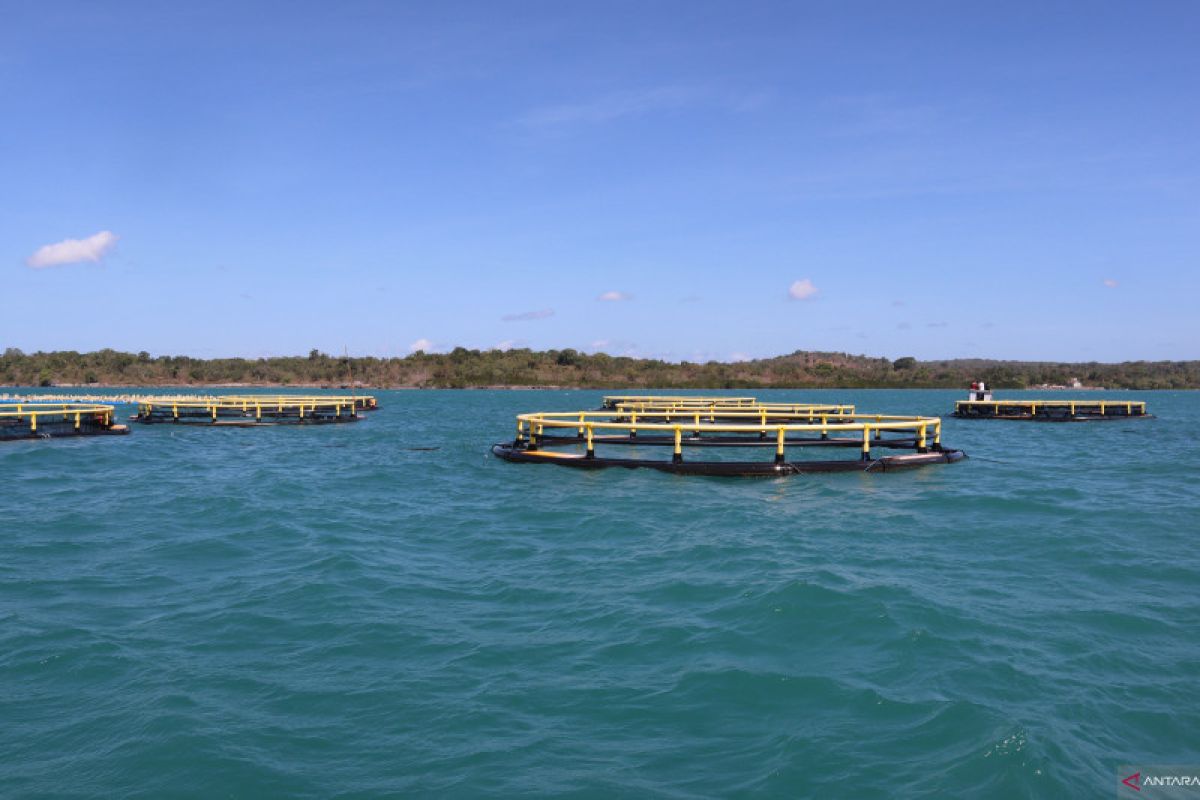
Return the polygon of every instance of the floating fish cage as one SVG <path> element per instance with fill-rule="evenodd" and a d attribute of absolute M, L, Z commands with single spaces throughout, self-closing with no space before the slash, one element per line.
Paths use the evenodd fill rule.
<path fill-rule="evenodd" d="M 697 424 L 703 421 L 713 422 L 724 421 L 734 422 L 760 420 L 765 424 L 768 420 L 781 421 L 786 420 L 816 422 L 829 417 L 847 417 L 855 414 L 855 405 L 815 404 L 787 404 L 779 403 L 727 406 L 676 406 L 669 404 L 636 403 L 618 405 L 613 411 L 619 420 L 629 419 L 634 422 L 638 419 L 655 418 L 670 422 L 677 419 L 691 419 Z"/>
<path fill-rule="evenodd" d="M 11 404 L 0 404 L 0 441 L 6 440 L 98 435 L 117 435 L 130 433 L 127 426 L 114 423 L 115 410 L 113 405 L 70 403 L 46 404 L 15 403 Z"/>
<path fill-rule="evenodd" d="M 700 396 L 691 395 L 681 396 L 659 395 L 613 395 L 603 397 L 602 409 L 615 409 L 620 406 L 641 405 L 656 405 L 660 406 L 671 405 L 679 407 L 688 406 L 706 407 L 711 406 L 753 406 L 758 404 L 756 397 Z"/>
<path fill-rule="evenodd" d="M 1151 417 L 1146 412 L 1146 403 L 1141 401 L 1087 400 L 968 400 L 956 402 L 953 416 L 966 419 L 992 419 L 1046 421 L 1093 421 Z"/>
<path fill-rule="evenodd" d="M 518 414 L 515 440 L 493 445 L 492 454 L 509 462 L 544 463 L 588 469 L 611 467 L 643 467 L 677 474 L 735 476 L 775 476 L 809 472 L 886 471 L 960 461 L 966 454 L 941 446 L 941 418 L 885 415 L 829 415 L 813 421 L 799 421 L 787 413 L 773 415 L 748 409 L 746 420 L 714 422 L 676 413 L 673 419 L 666 419 L 667 412 L 624 417 L 617 410 Z M 854 450 L 854 458 L 827 458 L 832 449 Z M 771 457 L 746 460 L 747 453 L 771 452 Z M 669 459 L 654 455 L 671 447 Z M 893 455 L 883 452 L 912 451 Z"/>
<path fill-rule="evenodd" d="M 272 396 L 227 396 L 201 400 L 150 399 L 139 402 L 134 420 L 141 423 L 162 423 L 246 427 L 272 425 L 323 424 L 353 422 L 359 419 L 359 410 L 350 398 L 307 398 Z"/>
<path fill-rule="evenodd" d="M 377 399 L 370 395 L 350 395 L 344 396 L 322 395 L 294 395 L 282 394 L 278 395 L 257 394 L 253 395 L 224 395 L 214 399 L 219 399 L 265 403 L 286 402 L 325 403 L 332 402 L 350 406 L 359 411 L 369 411 L 378 409 Z"/>
<path fill-rule="evenodd" d="M 601 411 L 610 410 L 619 413 L 618 419 L 634 420 L 655 414 L 666 421 L 691 418 L 694 422 L 743 421 L 759 416 L 764 424 L 769 416 L 779 422 L 783 419 L 816 421 L 823 417 L 854 415 L 856 406 L 847 404 L 761 403 L 752 397 L 705 397 L 695 396 L 683 397 L 661 396 L 610 396 L 604 398 L 604 405 Z"/>

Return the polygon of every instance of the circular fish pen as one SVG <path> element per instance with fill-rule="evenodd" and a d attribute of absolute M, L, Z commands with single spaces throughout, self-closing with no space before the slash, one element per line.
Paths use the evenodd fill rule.
<path fill-rule="evenodd" d="M 812 421 L 799 421 L 789 414 L 774 415 L 747 409 L 747 418 L 736 421 L 710 421 L 669 411 L 623 418 L 613 411 L 531 413 L 518 415 L 515 440 L 494 445 L 491 453 L 509 462 L 554 464 L 589 469 L 613 467 L 648 468 L 677 474 L 733 476 L 775 476 L 810 472 L 887 471 L 960 461 L 965 453 L 941 446 L 941 418 L 885 415 L 828 415 Z M 839 449 L 854 450 L 853 458 L 828 458 L 829 453 Z M 771 456 L 748 459 L 745 454 L 767 450 Z M 670 448 L 669 458 L 655 456 L 666 448 Z M 880 451 L 912 451 L 893 455 Z"/>
<path fill-rule="evenodd" d="M 1146 413 L 1146 404 L 1142 401 L 1088 400 L 988 400 L 956 401 L 953 417 L 965 419 L 991 419 L 1060 422 L 1109 420 L 1153 417 Z"/>
<path fill-rule="evenodd" d="M 619 404 L 611 410 L 621 420 L 653 417 L 669 421 L 676 419 L 691 419 L 698 424 L 702 421 L 714 422 L 723 421 L 743 421 L 759 419 L 763 422 L 789 420 L 814 422 L 824 418 L 852 416 L 855 412 L 855 406 L 847 404 L 804 404 L 764 403 L 727 405 L 678 405 L 671 403 L 636 402 Z"/>
<path fill-rule="evenodd" d="M 663 405 L 686 406 L 753 406 L 759 404 L 756 397 L 709 396 L 687 395 L 673 396 L 669 395 L 612 395 L 603 397 L 602 409 L 615 409 L 623 405 Z"/>
<path fill-rule="evenodd" d="M 11 440 L 100 435 L 120 435 L 129 433 L 128 426 L 115 424 L 115 408 L 111 405 L 74 403 L 42 404 L 13 403 L 0 405 L 0 441 Z"/>
<path fill-rule="evenodd" d="M 378 409 L 377 399 L 370 395 L 347 395 L 343 396 L 327 395 L 251 394 L 249 395 L 224 395 L 209 399 L 218 399 L 264 403 L 287 402 L 326 403 L 333 402 L 351 406 L 359 411 L 369 411 Z"/>
<path fill-rule="evenodd" d="M 349 398 L 302 398 L 274 396 L 227 396 L 208 399 L 182 400 L 168 398 L 144 400 L 138 403 L 134 421 L 146 424 L 183 424 L 208 426 L 255 427 L 259 426 L 329 424 L 355 422 L 360 418 L 359 410 Z"/>

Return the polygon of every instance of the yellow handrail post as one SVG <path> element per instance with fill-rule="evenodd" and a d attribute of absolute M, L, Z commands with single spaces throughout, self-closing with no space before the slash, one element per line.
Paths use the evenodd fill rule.
<path fill-rule="evenodd" d="M 781 464 L 785 463 L 785 445 L 786 429 L 781 424 L 777 429 L 777 445 L 775 457 L 775 464 Z"/>
<path fill-rule="evenodd" d="M 871 446 L 870 429 L 869 425 L 864 424 L 863 428 L 862 443 L 862 452 L 861 459 L 864 461 L 870 461 L 871 457 L 870 450 Z"/>
<path fill-rule="evenodd" d="M 927 425 L 922 423 L 919 427 L 918 445 L 917 449 L 919 453 L 923 453 L 927 452 Z"/>
<path fill-rule="evenodd" d="M 683 459 L 682 454 L 682 431 L 681 426 L 676 425 L 674 428 L 674 450 L 672 462 L 677 464 L 682 463 Z"/>
<path fill-rule="evenodd" d="M 586 458 L 591 459 L 595 458 L 594 443 L 594 427 L 590 422 L 586 426 Z"/>

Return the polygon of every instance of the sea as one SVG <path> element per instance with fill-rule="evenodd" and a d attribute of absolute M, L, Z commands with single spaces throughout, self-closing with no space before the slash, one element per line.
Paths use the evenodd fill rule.
<path fill-rule="evenodd" d="M 944 415 L 943 445 L 967 451 L 967 460 L 908 471 L 798 475 L 780 478 L 683 477 L 646 470 L 581 470 L 498 461 L 489 446 L 512 438 L 518 412 L 596 409 L 605 391 L 377 391 L 380 408 L 356 424 L 222 429 L 136 424 L 130 436 L 0 443 L 0 797 L 150 798 L 589 797 L 1065 798 L 1118 796 L 1120 765 L 1200 763 L 1200 392 L 1104 392 L 1085 397 L 1145 400 L 1154 418 L 1066 425 L 947 418 L 963 391 L 737 391 L 771 401 L 855 403 L 862 412 Z"/>

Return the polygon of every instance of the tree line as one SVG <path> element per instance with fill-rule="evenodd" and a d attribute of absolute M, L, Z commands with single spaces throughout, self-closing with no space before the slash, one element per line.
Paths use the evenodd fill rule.
<path fill-rule="evenodd" d="M 139 386 L 179 386 L 217 384 L 340 387 L 344 386 L 441 388 L 526 387 L 733 389 L 778 388 L 961 388 L 975 380 L 983 380 L 996 389 L 1021 389 L 1043 384 L 1062 385 L 1077 379 L 1086 385 L 1117 389 L 1200 389 L 1200 361 L 1173 361 L 1105 363 L 1034 362 L 967 359 L 922 361 L 909 356 L 893 360 L 842 353 L 799 351 L 771 358 L 734 362 L 673 362 L 566 350 L 474 350 L 460 347 L 446 353 L 417 352 L 405 357 L 340 357 L 313 350 L 306 356 L 210 359 L 101 350 L 93 352 L 62 351 L 26 353 L 10 347 L 0 355 L 0 386 L 100 385 Z"/>

